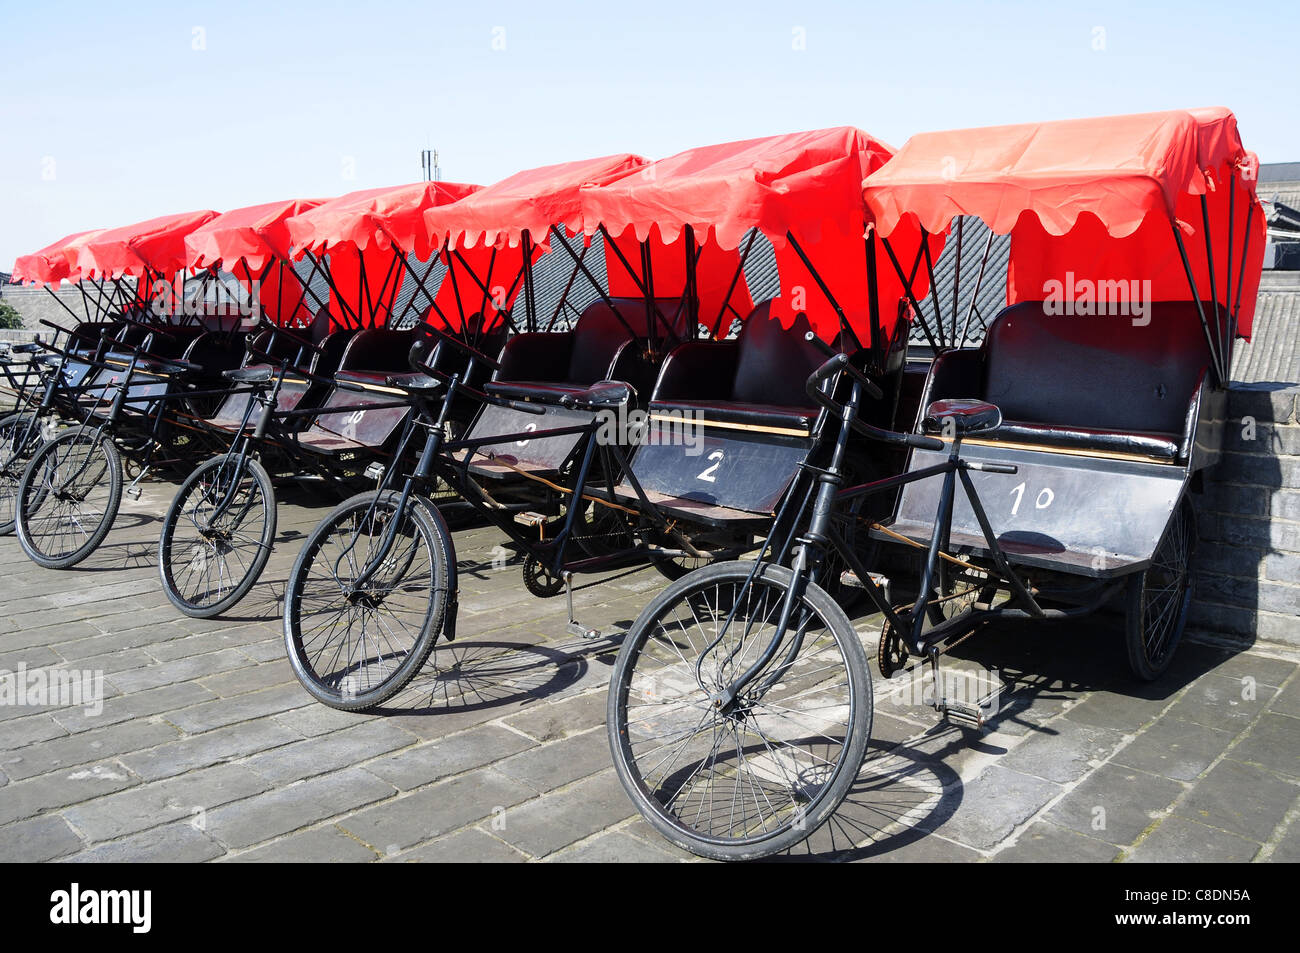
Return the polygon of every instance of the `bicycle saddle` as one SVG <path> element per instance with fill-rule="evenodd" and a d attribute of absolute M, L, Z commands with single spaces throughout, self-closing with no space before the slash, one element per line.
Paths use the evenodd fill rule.
<path fill-rule="evenodd" d="M 142 359 L 137 361 L 136 368 L 146 373 L 172 375 L 194 372 L 199 372 L 203 369 L 198 365 L 190 362 L 180 361 L 172 361 L 152 359 Z"/>
<path fill-rule="evenodd" d="M 633 388 L 629 384 L 619 381 L 604 380 L 596 383 L 581 391 L 561 396 L 558 402 L 563 406 L 576 409 L 591 409 L 612 408 L 627 404 L 634 396 Z"/>
<path fill-rule="evenodd" d="M 996 405 L 977 399 L 947 399 L 933 402 L 928 407 L 922 423 L 924 431 L 932 433 L 944 431 L 946 424 L 958 434 L 967 435 L 995 430 L 1002 425 L 1002 413 Z"/>
<path fill-rule="evenodd" d="M 34 341 L 15 345 L 10 348 L 11 352 L 16 353 L 32 354 L 42 350 L 43 345 L 39 342 Z"/>
<path fill-rule="evenodd" d="M 265 383 L 270 381 L 275 373 L 275 369 L 269 365 L 252 366 L 222 371 L 222 376 L 233 382 L 250 384 Z"/>
<path fill-rule="evenodd" d="M 389 385 L 406 391 L 431 392 L 444 386 L 442 381 L 423 373 L 404 373 L 387 376 L 387 381 Z"/>

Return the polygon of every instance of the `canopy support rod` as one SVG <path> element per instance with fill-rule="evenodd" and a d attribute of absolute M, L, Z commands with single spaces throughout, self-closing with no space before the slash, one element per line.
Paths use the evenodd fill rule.
<path fill-rule="evenodd" d="M 560 243 L 575 262 L 576 267 L 580 269 L 602 300 L 628 332 L 636 336 L 632 327 L 614 304 L 612 299 L 583 263 L 583 261 L 561 237 Z M 605 247 L 608 248 L 612 244 L 605 239 Z M 552 232 L 557 234 L 556 226 L 552 226 Z M 602 237 L 604 240 L 604 233 L 602 228 Z M 584 249 L 583 257 L 585 257 L 586 249 Z M 608 271 L 608 262 L 606 266 Z"/>
<path fill-rule="evenodd" d="M 316 305 L 317 312 L 322 308 L 327 308 L 325 304 L 311 287 L 311 283 L 319 271 L 319 261 L 314 260 L 312 269 L 305 282 L 295 268 L 290 267 L 289 270 L 300 284 L 301 292 L 292 310 L 296 314 L 300 306 L 304 306 L 307 295 L 310 294 Z M 281 258 L 282 264 L 286 261 Z"/>
<path fill-rule="evenodd" d="M 599 230 L 604 240 L 606 251 L 612 248 L 620 262 L 644 297 L 648 300 L 650 295 L 643 280 L 636 272 L 616 244 L 609 235 L 605 226 L 601 223 Z M 635 338 L 641 337 L 614 307 L 615 314 Z M 644 255 L 645 244 L 640 242 L 640 249 Z M 608 296 L 603 295 L 607 303 L 613 308 Z M 608 276 L 608 254 L 606 254 L 606 270 Z"/>
<path fill-rule="evenodd" d="M 809 272 L 838 317 L 842 331 L 853 343 L 855 350 L 861 350 L 863 346 L 838 302 L 791 232 L 787 231 L 787 240 Z"/>
<path fill-rule="evenodd" d="M 647 332 L 647 346 L 649 353 L 653 355 L 658 354 L 657 341 L 657 329 L 655 320 L 654 289 L 653 279 L 652 258 L 649 245 L 649 236 L 646 240 L 640 243 L 640 254 L 646 291 L 645 302 L 645 317 Z"/>
<path fill-rule="evenodd" d="M 453 294 L 455 298 L 460 322 L 460 330 L 463 335 L 467 327 L 467 320 L 459 289 L 459 283 L 456 277 L 454 260 L 458 259 L 464 261 L 458 250 L 453 253 L 449 248 L 444 251 L 449 277 L 452 283 Z"/>
<path fill-rule="evenodd" d="M 1224 367 L 1226 347 L 1223 337 L 1226 321 L 1226 307 L 1224 317 L 1220 317 L 1220 305 L 1217 294 L 1217 282 L 1215 265 L 1213 257 L 1208 207 L 1208 203 L 1204 192 L 1200 197 L 1204 239 L 1211 297 L 1214 309 L 1214 332 L 1220 358 L 1220 369 L 1225 380 L 1228 375 L 1228 368 Z"/>
<path fill-rule="evenodd" d="M 1210 353 L 1211 363 L 1215 373 L 1215 386 L 1221 386 L 1223 382 L 1220 362 L 1209 327 L 1208 322 L 1200 296 L 1196 285 L 1194 276 L 1177 220 L 1172 223 L 1172 229 L 1192 296 L 1196 304 L 1198 314 Z"/>
<path fill-rule="evenodd" d="M 957 242 L 953 283 L 952 310 L 952 318 L 954 329 L 956 326 L 959 303 L 959 294 L 961 283 L 961 275 L 963 248 L 963 240 L 965 216 L 958 216 L 956 222 Z M 963 330 L 962 344 L 964 345 L 965 335 Z M 969 321 L 969 312 L 966 320 Z"/>
<path fill-rule="evenodd" d="M 588 274 L 583 264 L 586 255 L 590 249 L 590 245 L 584 243 L 580 254 L 576 257 L 574 266 L 554 311 L 545 329 L 547 333 L 552 331 L 559 315 L 566 305 L 568 300 L 568 296 L 579 273 Z M 557 240 L 572 255 L 573 253 L 564 237 L 557 232 Z M 593 286 L 597 283 L 592 281 Z"/>
<path fill-rule="evenodd" d="M 522 268 L 516 274 L 509 288 L 505 289 L 506 293 L 503 303 L 503 307 L 496 312 L 518 334 L 519 328 L 513 319 L 512 308 L 504 308 L 505 302 L 511 302 L 516 300 L 516 292 L 519 288 L 520 283 L 524 280 L 524 272 Z M 475 347 L 477 343 L 486 332 L 486 322 L 478 330 L 475 336 Z"/>
<path fill-rule="evenodd" d="M 402 263 L 409 276 L 415 281 L 419 291 L 429 303 L 429 307 L 434 311 L 447 327 L 451 327 L 446 317 L 436 303 L 435 294 L 429 292 L 426 282 L 433 268 L 439 260 L 439 254 L 435 253 L 430 260 L 423 277 L 419 276 L 410 264 L 405 255 L 402 256 Z M 402 314 L 403 319 L 413 305 L 416 295 L 413 294 Z"/>
<path fill-rule="evenodd" d="M 1232 166 L 1229 178 L 1228 227 L 1228 241 L 1226 253 L 1225 297 L 1224 301 L 1228 352 L 1226 356 L 1226 366 L 1231 377 L 1232 355 L 1235 348 L 1235 316 L 1232 311 L 1233 291 L 1233 257 L 1235 233 L 1235 213 L 1236 167 Z"/>
<path fill-rule="evenodd" d="M 957 347 L 964 347 L 966 343 L 968 330 L 971 317 L 975 313 L 977 300 L 982 284 L 990 254 L 994 236 L 991 227 L 981 261 L 976 283 L 971 295 L 970 304 L 962 328 L 960 343 Z M 955 312 L 954 314 L 954 331 L 955 329 Z"/>
<path fill-rule="evenodd" d="M 479 278 L 459 250 L 453 252 L 465 271 L 478 287 L 482 295 L 482 306 L 479 314 L 485 314 L 487 307 L 487 302 L 491 299 L 490 288 L 491 275 L 493 270 L 498 249 L 494 248 L 490 258 L 486 282 Z M 514 293 L 522 276 L 522 270 L 516 276 L 511 286 L 507 291 L 507 300 L 513 299 Z M 511 326 L 518 330 L 517 325 L 510 319 Z M 469 330 L 467 326 L 462 329 L 468 334 Z M 457 290 L 458 302 L 460 296 Z M 477 334 L 473 340 L 477 341 Z M 462 310 L 462 322 L 464 317 Z"/>
<path fill-rule="evenodd" d="M 731 280 L 721 307 L 713 327 L 713 336 L 716 340 L 720 335 L 720 326 L 728 308 L 737 285 L 744 272 L 744 267 L 754 243 L 759 233 L 757 227 L 750 229 L 746 244 Z"/>
<path fill-rule="evenodd" d="M 1244 234 L 1240 258 L 1238 283 L 1232 317 L 1232 326 L 1234 335 L 1237 325 L 1241 301 L 1241 296 L 1245 283 L 1245 273 L 1247 253 L 1251 238 L 1251 224 L 1256 203 L 1252 202 L 1247 205 Z"/>
<path fill-rule="evenodd" d="M 950 339 L 946 336 L 943 325 L 941 309 L 937 292 L 937 284 L 929 242 L 929 232 L 922 226 L 921 231 L 921 247 L 924 257 L 930 288 L 930 297 L 941 339 L 946 339 L 946 343 L 950 346 L 955 343 L 956 337 L 955 320 Z"/>
<path fill-rule="evenodd" d="M 887 363 L 890 341 L 883 332 L 880 317 L 878 278 L 876 254 L 876 236 L 874 227 L 866 231 L 864 242 L 868 293 L 868 309 L 870 344 L 872 354 L 876 356 L 879 366 L 883 369 Z"/>
<path fill-rule="evenodd" d="M 61 299 L 58 296 L 47 283 L 44 288 L 59 306 L 70 315 L 73 321 L 80 322 L 81 318 Z"/>
<path fill-rule="evenodd" d="M 77 288 L 81 296 L 83 307 L 87 322 L 91 322 L 89 297 L 84 286 L 84 282 L 77 282 Z"/>
<path fill-rule="evenodd" d="M 525 229 L 522 234 L 521 241 L 523 257 L 525 322 L 526 329 L 531 332 L 537 330 L 535 294 L 532 265 L 532 244 L 529 232 Z"/>
<path fill-rule="evenodd" d="M 344 312 L 342 317 L 346 318 L 354 330 L 360 330 L 361 326 L 359 317 L 352 310 L 351 305 L 337 288 L 329 268 L 321 267 L 320 272 Z M 305 254 L 318 267 L 322 261 L 312 252 L 306 250 Z"/>
<path fill-rule="evenodd" d="M 396 300 L 400 283 L 400 276 L 403 272 L 398 267 L 398 261 L 404 258 L 405 254 L 397 245 L 393 243 L 393 259 L 390 264 L 378 294 L 376 303 L 377 307 L 386 310 L 385 326 L 392 322 L 393 316 L 393 306 Z M 390 281 L 392 285 L 391 293 L 389 289 Z"/>
<path fill-rule="evenodd" d="M 104 281 L 97 282 L 92 279 L 86 279 L 95 290 L 95 313 L 97 318 L 102 315 L 107 313 L 111 308 L 112 300 L 105 291 L 103 287 Z"/>
<path fill-rule="evenodd" d="M 687 321 L 692 330 L 691 338 L 695 336 L 694 329 L 698 327 L 698 292 L 696 282 L 698 258 L 696 250 L 693 227 L 688 225 L 685 231 L 687 238 L 685 243 L 686 293 L 684 303 L 687 313 Z"/>
<path fill-rule="evenodd" d="M 888 238 L 882 236 L 882 244 L 885 249 L 898 278 L 902 281 L 903 288 L 909 302 L 921 324 L 922 330 L 932 349 L 937 352 L 941 349 L 935 340 L 912 289 L 910 280 L 904 273 Z"/>

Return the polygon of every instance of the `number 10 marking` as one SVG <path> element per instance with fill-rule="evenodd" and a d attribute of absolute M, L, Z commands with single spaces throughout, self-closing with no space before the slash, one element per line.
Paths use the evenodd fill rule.
<path fill-rule="evenodd" d="M 1035 500 L 1035 508 L 1040 510 L 1048 508 L 1054 500 L 1054 491 L 1049 487 L 1044 487 L 1038 494 Z M 1011 512 L 1012 517 L 1017 515 L 1026 487 L 1026 482 L 1022 481 L 1009 492 L 1016 497 Z"/>

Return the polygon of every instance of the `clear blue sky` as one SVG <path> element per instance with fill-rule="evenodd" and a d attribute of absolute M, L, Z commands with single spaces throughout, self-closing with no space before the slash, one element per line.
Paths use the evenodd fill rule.
<path fill-rule="evenodd" d="M 840 124 L 857 125 L 897 146 L 919 130 L 1220 104 L 1236 110 L 1244 140 L 1265 162 L 1300 160 L 1296 54 L 1300 9 L 1295 3 L 1086 3 L 766 2 L 544 3 L 285 2 L 159 3 L 66 3 L 5 0 L 0 27 L 0 267 L 68 232 L 198 208 L 224 209 L 287 197 L 322 196 L 419 179 L 419 150 L 436 146 L 445 179 L 486 184 L 525 167 L 622 151 L 660 157 L 693 145 Z"/>

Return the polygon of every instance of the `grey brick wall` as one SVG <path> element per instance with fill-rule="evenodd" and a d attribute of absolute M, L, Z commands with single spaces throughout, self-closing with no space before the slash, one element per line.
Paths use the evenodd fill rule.
<path fill-rule="evenodd" d="M 1230 424 L 1226 433 L 1223 460 L 1205 474 L 1204 493 L 1193 495 L 1200 537 L 1190 625 L 1205 635 L 1245 643 L 1257 641 L 1300 645 L 1300 421 L 1297 417 L 1300 386 L 1278 384 L 1234 385 L 1229 398 Z"/>

